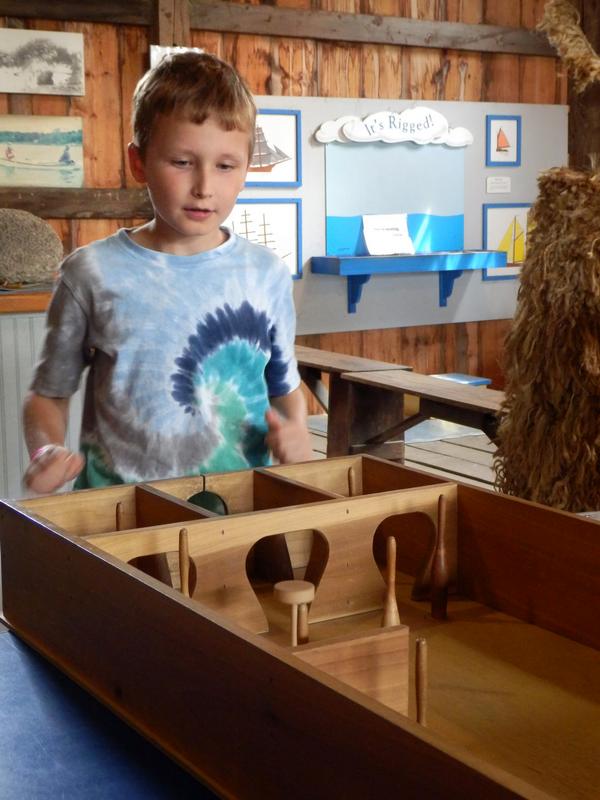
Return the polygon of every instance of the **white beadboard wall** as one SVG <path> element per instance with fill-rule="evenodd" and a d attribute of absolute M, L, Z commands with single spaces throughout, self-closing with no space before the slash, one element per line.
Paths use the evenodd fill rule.
<path fill-rule="evenodd" d="M 29 385 L 34 367 L 42 347 L 45 329 L 45 314 L 26 314 L 0 315 L 0 498 L 22 498 L 26 493 L 21 484 L 21 478 L 28 460 L 28 455 L 24 444 L 22 424 L 22 404 Z M 78 449 L 82 404 L 81 392 L 72 397 L 67 437 L 68 447 Z"/>

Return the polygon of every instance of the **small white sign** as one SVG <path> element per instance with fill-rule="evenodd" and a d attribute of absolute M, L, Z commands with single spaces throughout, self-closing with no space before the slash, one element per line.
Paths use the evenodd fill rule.
<path fill-rule="evenodd" d="M 503 193 L 511 193 L 511 178 L 504 176 L 490 176 L 486 178 L 486 191 L 488 194 Z"/>
<path fill-rule="evenodd" d="M 363 215 L 363 233 L 367 249 L 370 255 L 415 254 L 414 246 L 408 231 L 407 214 L 395 214 Z"/>

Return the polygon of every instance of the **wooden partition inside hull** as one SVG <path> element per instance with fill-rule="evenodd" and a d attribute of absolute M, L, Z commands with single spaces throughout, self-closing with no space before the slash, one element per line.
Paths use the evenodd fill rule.
<path fill-rule="evenodd" d="M 250 548 L 261 538 L 304 529 L 316 519 L 319 524 L 316 529 L 327 543 L 327 558 L 311 609 L 311 620 L 317 621 L 381 608 L 385 584 L 373 555 L 373 538 L 377 529 L 386 518 L 399 514 L 419 512 L 427 515 L 433 524 L 437 524 L 437 505 L 440 494 L 447 498 L 447 561 L 450 580 L 454 580 L 456 572 L 456 487 L 454 483 L 327 502 L 188 523 L 189 556 L 195 566 L 197 581 L 193 597 L 254 632 L 266 631 L 266 620 L 248 579 L 246 561 Z M 89 536 L 88 541 L 126 562 L 136 557 L 177 550 L 180 526 L 161 526 L 144 530 Z"/>
<path fill-rule="evenodd" d="M 468 750 L 442 742 L 440 738 L 306 663 L 249 634 L 81 540 L 52 530 L 17 510 L 5 506 L 0 517 L 5 616 L 11 626 L 41 652 L 133 726 L 224 796 L 254 800 L 345 797 L 349 798 L 388 797 L 400 792 L 408 800 L 437 797 L 453 800 L 475 797 L 497 800 L 516 797 L 541 798 L 547 796 L 520 779 L 470 756 Z"/>
<path fill-rule="evenodd" d="M 447 483 L 443 479 L 407 468 L 395 463 L 373 456 L 362 456 L 345 456 L 329 459 L 267 468 L 269 472 L 282 476 L 343 496 L 351 496 Z"/>
<path fill-rule="evenodd" d="M 92 489 L 57 495 L 49 495 L 20 501 L 20 506 L 64 531 L 77 535 L 88 535 L 184 521 L 211 517 L 212 513 L 181 502 L 176 497 L 169 497 L 149 486 L 139 485 L 120 485 L 103 489 Z"/>

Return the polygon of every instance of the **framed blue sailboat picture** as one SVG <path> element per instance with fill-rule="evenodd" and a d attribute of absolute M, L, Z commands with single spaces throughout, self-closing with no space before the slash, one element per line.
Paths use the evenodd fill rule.
<path fill-rule="evenodd" d="M 531 203 L 508 203 L 504 204 L 483 204 L 483 250 L 505 251 L 507 255 L 507 261 L 506 266 L 483 269 L 483 280 L 492 280 L 513 279 L 518 276 L 526 256 L 527 246 L 527 238 L 530 224 L 528 215 Z"/>
<path fill-rule="evenodd" d="M 249 167 L 245 187 L 281 187 L 292 188 L 301 186 L 302 181 L 301 170 L 301 116 L 299 110 L 269 109 L 258 109 L 256 123 L 255 144 Z"/>
<path fill-rule="evenodd" d="M 270 248 L 286 263 L 293 278 L 302 278 L 301 215 L 301 198 L 239 198 L 224 225 L 228 227 L 236 234 L 254 243 Z"/>

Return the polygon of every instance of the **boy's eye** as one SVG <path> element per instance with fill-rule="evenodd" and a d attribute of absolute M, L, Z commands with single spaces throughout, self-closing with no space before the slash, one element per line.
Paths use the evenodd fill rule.
<path fill-rule="evenodd" d="M 219 163 L 218 166 L 219 170 L 224 171 L 229 171 L 234 169 L 235 165 L 228 163 Z"/>
<path fill-rule="evenodd" d="M 181 159 L 175 159 L 171 161 L 174 166 L 183 168 L 189 166 L 191 162 L 189 160 Z"/>

